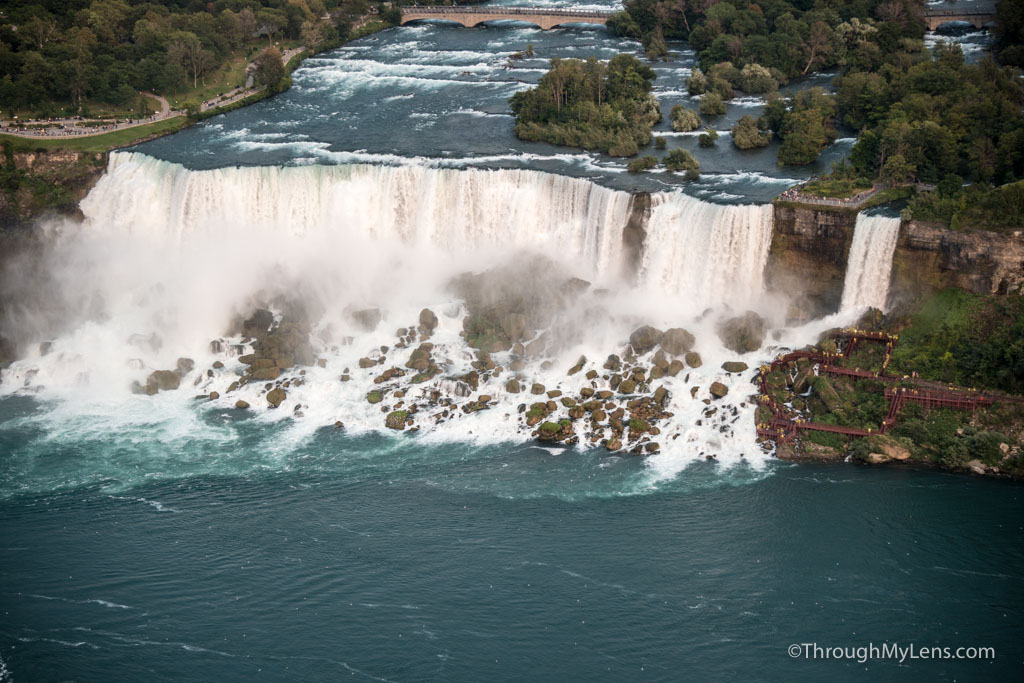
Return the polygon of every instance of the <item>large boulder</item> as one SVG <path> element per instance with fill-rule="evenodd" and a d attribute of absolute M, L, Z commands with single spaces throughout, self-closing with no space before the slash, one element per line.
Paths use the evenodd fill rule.
<path fill-rule="evenodd" d="M 725 347 L 737 353 L 750 353 L 758 350 L 763 343 L 766 333 L 765 321 L 761 316 L 752 311 L 748 311 L 742 315 L 726 319 L 719 324 L 717 331 L 722 342 Z"/>
<path fill-rule="evenodd" d="M 866 330 L 880 330 L 884 322 L 884 315 L 881 310 L 872 307 L 865 311 L 854 325 L 857 329 Z"/>
<path fill-rule="evenodd" d="M 424 371 L 428 369 L 431 363 L 431 353 L 429 349 L 424 349 L 423 346 L 413 351 L 410 358 L 406 363 L 406 367 L 420 371 Z"/>
<path fill-rule="evenodd" d="M 252 372 L 252 378 L 257 381 L 272 381 L 277 379 L 280 375 L 281 369 L 275 366 L 276 367 L 270 367 L 254 369 Z"/>
<path fill-rule="evenodd" d="M 663 335 L 663 331 L 648 325 L 638 328 L 630 335 L 629 342 L 635 352 L 641 354 L 651 350 L 661 342 Z"/>
<path fill-rule="evenodd" d="M 723 384 L 719 382 L 713 382 L 710 388 L 710 392 L 714 398 L 722 398 L 728 394 L 728 387 Z"/>
<path fill-rule="evenodd" d="M 438 323 L 438 317 L 429 309 L 425 308 L 421 310 L 419 317 L 419 324 L 422 329 L 428 332 L 432 332 L 436 327 Z"/>
<path fill-rule="evenodd" d="M 695 343 L 695 336 L 683 328 L 671 328 L 665 332 L 660 341 L 661 348 L 667 353 L 676 356 L 682 355 L 690 351 Z"/>
<path fill-rule="evenodd" d="M 385 424 L 387 428 L 395 430 L 404 430 L 407 416 L 407 412 L 399 409 L 388 414 L 385 421 Z"/>
<path fill-rule="evenodd" d="M 175 390 L 179 388 L 181 376 L 176 371 L 162 370 L 157 370 L 150 374 L 147 379 L 146 386 L 147 390 L 146 393 L 155 393 L 159 391 Z"/>
<path fill-rule="evenodd" d="M 722 369 L 729 373 L 738 373 L 745 372 L 749 367 L 746 363 L 738 361 L 729 361 L 722 364 Z"/>
<path fill-rule="evenodd" d="M 271 407 L 276 408 L 286 399 L 287 395 L 284 389 L 278 387 L 273 389 L 266 394 L 266 398 Z"/>
<path fill-rule="evenodd" d="M 377 308 L 369 308 L 352 312 L 351 317 L 361 328 L 367 331 L 371 331 L 376 328 L 382 317 L 380 310 Z"/>

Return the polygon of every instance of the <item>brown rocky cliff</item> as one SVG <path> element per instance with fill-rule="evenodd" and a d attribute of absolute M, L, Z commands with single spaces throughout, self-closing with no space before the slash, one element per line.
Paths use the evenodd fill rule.
<path fill-rule="evenodd" d="M 950 287 L 958 287 L 977 294 L 1024 292 L 1024 229 L 1002 233 L 950 229 L 941 222 L 903 221 L 893 259 L 889 304 L 912 301 Z M 790 318 L 795 321 L 837 312 L 841 301 L 848 255 L 856 225 L 856 211 L 775 203 L 773 237 L 765 272 L 765 283 L 768 290 L 791 298 Z"/>
<path fill-rule="evenodd" d="M 904 221 L 901 226 L 899 239 L 893 260 L 893 272 L 890 291 L 890 302 L 913 299 L 950 287 L 957 287 L 979 294 L 1021 292 L 1024 284 L 1024 230 L 999 233 L 985 231 L 951 230 L 942 223 L 915 221 Z"/>
<path fill-rule="evenodd" d="M 630 199 L 629 212 L 629 217 L 623 231 L 623 261 L 622 265 L 624 276 L 631 280 L 636 278 L 640 270 L 647 233 L 646 228 L 650 217 L 652 202 L 650 193 L 641 192 L 632 194 Z"/>
<path fill-rule="evenodd" d="M 793 301 L 789 317 L 798 320 L 821 316 L 836 311 L 841 301 L 847 258 L 855 229 L 856 212 L 779 203 L 774 206 L 773 236 L 765 271 L 765 285 L 768 290 L 786 295 Z"/>
<path fill-rule="evenodd" d="M 92 153 L 63 150 L 38 150 L 30 152 L 17 152 L 4 156 L 4 173 L 9 179 L 7 187 L 0 191 L 0 230 L 28 226 L 35 220 L 49 214 L 72 216 L 78 214 L 78 204 L 105 172 L 107 157 L 106 153 Z"/>

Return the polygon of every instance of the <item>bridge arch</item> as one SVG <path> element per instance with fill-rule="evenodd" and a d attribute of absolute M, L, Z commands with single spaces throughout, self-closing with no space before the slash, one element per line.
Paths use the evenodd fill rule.
<path fill-rule="evenodd" d="M 982 29 L 988 24 L 994 21 L 995 17 L 991 10 L 979 10 L 965 9 L 961 10 L 951 9 L 939 9 L 935 10 L 926 10 L 924 16 L 928 29 L 933 32 L 945 24 L 958 23 L 968 24 L 977 29 Z"/>

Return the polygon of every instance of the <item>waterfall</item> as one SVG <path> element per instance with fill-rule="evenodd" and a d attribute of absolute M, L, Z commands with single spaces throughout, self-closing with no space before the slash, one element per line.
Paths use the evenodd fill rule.
<path fill-rule="evenodd" d="M 702 306 L 724 303 L 736 308 L 753 305 L 764 289 L 762 278 L 772 236 L 773 210 L 771 205 L 741 205 L 727 206 L 708 203 L 679 192 L 654 195 L 645 248 L 639 280 L 647 288 L 685 295 Z"/>
<path fill-rule="evenodd" d="M 196 426 L 196 410 L 233 410 L 238 400 L 276 420 L 292 415 L 299 434 L 341 421 L 354 433 L 383 429 L 382 407 L 417 406 L 424 438 L 499 440 L 528 438 L 534 427 L 517 407 L 527 396 L 507 388 L 512 377 L 531 390 L 534 383 L 582 398 L 610 386 L 606 363 L 618 363 L 632 332 L 642 325 L 689 330 L 702 361 L 643 382 L 642 391 L 667 390 L 660 451 L 649 458 L 655 478 L 672 477 L 689 463 L 715 453 L 722 462 L 761 462 L 765 456 L 754 441 L 748 375 L 721 370 L 737 354 L 720 345 L 716 327 L 725 303 L 736 310 L 757 304 L 772 230 L 772 206 L 718 206 L 677 192 L 652 194 L 650 204 L 583 179 L 526 170 L 449 169 L 360 165 L 225 168 L 199 171 L 136 153 L 113 153 L 106 173 L 80 205 L 86 220 L 53 225 L 45 253 L 19 270 L 17 291 L 2 282 L 9 301 L 4 330 L 17 330 L 25 356 L 0 374 L 0 394 L 37 393 L 67 402 L 72 414 L 103 420 L 105 431 L 132 430 L 151 421 L 155 404 L 167 418 L 160 427 L 187 434 Z M 241 323 L 258 308 L 270 308 L 281 323 L 279 337 L 261 351 Z M 158 373 L 180 378 L 181 387 L 146 397 L 135 394 Z M 491 331 L 471 336 L 493 355 L 491 369 L 469 345 L 471 329 L 495 330 L 509 337 L 505 346 Z M 245 359 L 281 347 L 289 339 L 288 353 L 257 358 L 272 380 L 257 379 Z M 704 401 L 714 382 L 735 388 L 710 413 Z M 412 349 L 430 354 L 433 374 L 417 381 Z M 275 378 L 288 400 L 283 410 L 268 409 L 268 385 Z M 428 348 L 417 331 L 425 307 L 435 315 Z M 579 438 L 597 444 L 602 437 L 578 417 Z M 461 409 L 465 401 L 491 396 L 489 410 Z M 369 402 L 368 395 L 382 389 L 392 392 L 384 405 Z"/>
<path fill-rule="evenodd" d="M 849 254 L 840 311 L 848 311 L 868 307 L 884 310 L 888 294 L 893 255 L 898 237 L 900 219 L 883 216 L 869 216 L 859 212 L 856 222 L 854 235 Z"/>
<path fill-rule="evenodd" d="M 628 217 L 630 194 L 607 189 L 586 180 L 526 170 L 468 170 L 360 165 L 341 166 L 249 167 L 196 171 L 137 153 L 113 153 L 107 173 L 81 204 L 90 231 L 144 233 L 160 241 L 181 241 L 194 232 L 244 238 L 259 230 L 277 234 L 280 238 L 323 233 L 422 248 L 431 247 L 450 253 L 476 249 L 525 247 L 569 257 L 591 277 L 620 270 L 622 231 Z"/>

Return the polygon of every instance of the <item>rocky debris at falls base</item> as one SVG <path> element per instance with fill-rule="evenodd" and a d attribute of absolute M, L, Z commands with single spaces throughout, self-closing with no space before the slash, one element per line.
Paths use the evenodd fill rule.
<path fill-rule="evenodd" d="M 461 331 L 464 346 L 447 342 L 439 348 L 430 340 L 440 321 L 431 309 L 423 309 L 416 320 L 396 329 L 391 342 L 374 348 L 353 367 L 338 368 L 335 380 L 340 386 L 353 381 L 366 388 L 364 410 L 379 411 L 379 428 L 397 432 L 416 431 L 460 420 L 469 434 L 476 427 L 467 418 L 500 408 L 520 435 L 550 444 L 595 448 L 641 456 L 656 453 L 683 434 L 677 429 L 665 434 L 666 420 L 673 418 L 671 386 L 689 385 L 687 399 L 703 403 L 698 424 L 727 435 L 738 418 L 735 406 L 720 409 L 716 403 L 730 391 L 723 382 L 690 385 L 690 371 L 703 365 L 693 334 L 682 328 L 659 329 L 646 325 L 637 327 L 617 352 L 600 358 L 581 357 L 560 372 L 546 352 L 563 335 L 553 315 L 558 305 L 527 310 L 536 300 L 524 300 L 517 306 L 481 297 L 467 306 Z M 233 325 L 233 335 L 210 342 L 215 358 L 209 368 L 197 370 L 184 358 L 175 370 L 158 370 L 135 389 L 148 394 L 178 389 L 186 376 L 209 390 L 199 397 L 244 412 L 252 409 L 281 410 L 300 418 L 309 408 L 298 389 L 304 385 L 310 368 L 328 369 L 328 360 L 316 357 L 311 344 L 312 327 L 301 307 L 259 308 Z M 590 286 L 581 280 L 566 280 L 554 298 L 571 304 Z M 362 310 L 350 314 L 354 326 L 381 325 L 386 319 Z M 724 365 L 723 373 L 742 373 L 748 367 L 738 361 Z M 329 418 L 336 428 L 343 428 L 356 414 Z M 460 354 L 471 358 L 467 365 L 452 362 L 449 356 Z M 259 403 L 253 401 L 252 387 L 258 387 Z M 526 399 L 516 405 L 516 395 Z M 236 395 L 245 389 L 245 399 Z"/>
<path fill-rule="evenodd" d="M 158 370 L 153 372 L 148 376 L 145 385 L 135 381 L 132 386 L 132 392 L 138 394 L 153 395 L 161 391 L 169 391 L 178 389 L 182 378 L 191 372 L 195 364 L 193 360 L 186 358 L 178 358 L 175 370 Z"/>
<path fill-rule="evenodd" d="M 728 349 L 737 353 L 745 354 L 757 351 L 763 345 L 767 331 L 765 320 L 759 315 L 752 311 L 747 311 L 742 315 L 729 318 L 720 323 L 717 331 L 723 345 Z"/>

